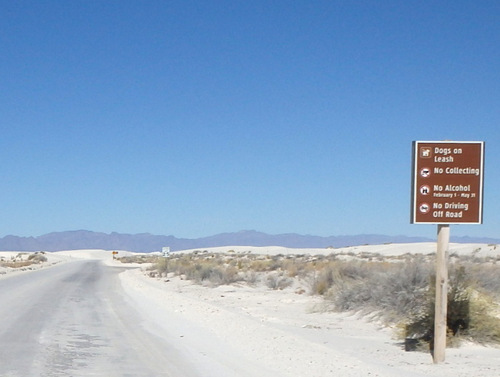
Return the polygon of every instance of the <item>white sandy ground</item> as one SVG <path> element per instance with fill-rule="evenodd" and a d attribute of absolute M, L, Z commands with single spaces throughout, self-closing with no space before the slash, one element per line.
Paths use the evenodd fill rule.
<path fill-rule="evenodd" d="M 353 314 L 326 312 L 322 298 L 296 293 L 297 287 L 280 291 L 271 290 L 262 286 L 253 288 L 245 285 L 221 286 L 217 288 L 203 287 L 178 278 L 158 279 L 145 276 L 142 266 L 120 273 L 121 282 L 130 301 L 144 318 L 143 327 L 157 334 L 168 334 L 168 340 L 175 343 L 181 352 L 186 352 L 203 373 L 203 377 L 284 376 L 319 377 L 333 376 L 442 377 L 500 377 L 500 349 L 470 344 L 446 350 L 446 362 L 435 365 L 429 353 L 405 352 L 395 336 L 395 329 L 385 327 Z M 225 252 L 263 254 L 342 254 L 370 252 L 388 256 L 409 253 L 435 253 L 435 243 L 414 244 L 393 244 L 373 246 L 361 246 L 338 249 L 290 249 L 278 247 L 227 247 L 205 249 L 210 252 Z M 112 260 L 110 251 L 94 250 L 45 253 L 49 259 L 45 266 L 77 258 L 102 259 L 107 265 L 123 265 Z M 476 244 L 450 244 L 449 253 L 498 256 L 500 252 L 496 245 Z M 9 254 L 2 252 L 0 256 L 7 258 L 18 253 Z M 132 254 L 120 251 L 119 256 Z"/>

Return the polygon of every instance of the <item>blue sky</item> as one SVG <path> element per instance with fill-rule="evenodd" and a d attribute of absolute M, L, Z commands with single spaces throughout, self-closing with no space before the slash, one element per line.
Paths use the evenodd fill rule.
<path fill-rule="evenodd" d="M 0 235 L 36 236 L 54 231 L 83 229 L 105 232 L 166 234 L 189 238 L 250 229 L 272 234 L 295 233 L 327 236 L 369 233 L 435 236 L 435 225 L 410 225 L 411 141 L 416 140 L 477 140 L 486 141 L 486 160 L 483 225 L 453 225 L 451 235 L 500 237 L 500 202 L 498 198 L 500 155 L 500 3 L 496 1 L 134 1 L 0 1 L 0 122 L 1 128 Z"/>

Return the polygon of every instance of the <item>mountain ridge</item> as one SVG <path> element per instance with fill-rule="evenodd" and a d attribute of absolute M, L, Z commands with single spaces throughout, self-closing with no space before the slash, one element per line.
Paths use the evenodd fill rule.
<path fill-rule="evenodd" d="M 106 233 L 83 230 L 69 230 L 71 231 L 53 232 L 35 237 L 31 236 L 27 237 L 8 235 L 0 239 L 0 250 L 23 251 L 52 251 L 84 249 L 126 250 L 136 252 L 150 252 L 159 251 L 164 247 L 169 247 L 173 251 L 197 248 L 205 248 L 221 246 L 280 246 L 294 248 L 308 248 L 341 247 L 369 244 L 431 242 L 435 242 L 436 240 L 423 237 L 414 237 L 401 235 L 393 236 L 374 234 L 344 235 L 329 237 L 288 233 L 273 235 L 253 230 L 246 230 L 230 233 L 223 233 L 194 239 L 178 238 L 172 235 L 156 235 L 148 233 L 128 234 L 114 232 Z M 465 237 L 452 237 L 451 241 L 462 243 L 500 243 L 500 239 L 463 236 Z"/>

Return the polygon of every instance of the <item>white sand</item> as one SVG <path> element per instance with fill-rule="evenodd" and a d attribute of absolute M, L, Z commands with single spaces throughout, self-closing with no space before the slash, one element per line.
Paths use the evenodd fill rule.
<path fill-rule="evenodd" d="M 430 354 L 415 352 L 405 352 L 394 336 L 394 330 L 352 315 L 320 310 L 324 305 L 322 298 L 296 293 L 296 289 L 272 290 L 262 286 L 255 288 L 242 285 L 221 286 L 217 288 L 206 288 L 178 278 L 158 279 L 148 277 L 138 268 L 120 273 L 121 282 L 130 301 L 143 317 L 142 326 L 158 335 L 166 337 L 204 371 L 203 377 L 266 376 L 302 376 L 315 377 L 338 376 L 479 377 L 500 377 L 500 349 L 469 344 L 446 350 L 446 362 L 434 366 Z M 435 243 L 417 244 L 394 244 L 375 246 L 362 246 L 339 249 L 302 249 L 239 247 L 212 248 L 206 250 L 212 252 L 243 252 L 277 254 L 315 254 L 372 252 L 384 255 L 400 255 L 408 252 L 427 254 L 435 252 Z M 54 253 L 48 253 L 52 263 L 78 258 L 101 259 L 111 265 L 120 263 L 112 260 L 110 251 L 86 250 Z M 482 255 L 499 255 L 500 250 L 493 245 L 465 245 L 451 244 L 450 253 Z"/>
<path fill-rule="evenodd" d="M 136 302 L 150 303 L 140 307 L 152 318 L 156 318 L 157 325 L 171 331 L 177 324 L 168 324 L 169 319 L 173 317 L 186 324 L 193 324 L 195 329 L 209 329 L 209 336 L 218 341 L 229 354 L 238 355 L 242 363 L 253 362 L 264 366 L 278 376 L 410 376 L 469 377 L 474 376 L 491 377 L 500 375 L 500 349 L 470 345 L 465 345 L 457 349 L 446 349 L 446 363 L 434 365 L 430 354 L 404 351 L 399 341 L 394 338 L 395 331 L 352 314 L 343 314 L 317 310 L 325 305 L 321 298 L 296 294 L 294 289 L 280 291 L 236 285 L 208 288 L 175 278 L 167 279 L 151 279 L 135 269 L 121 274 L 123 286 Z M 367 246 L 333 251 L 342 253 L 357 250 L 380 253 L 386 255 L 400 255 L 409 252 L 433 253 L 436 244 L 424 244 Z M 307 250 L 272 248 L 225 247 L 206 249 L 210 252 L 244 252 L 278 254 L 321 254 L 325 249 Z M 487 245 L 451 245 L 450 252 L 464 253 L 481 252 L 490 254 L 497 251 Z M 187 326 L 180 329 L 177 335 L 184 341 L 189 338 L 199 336 Z"/>
<path fill-rule="evenodd" d="M 321 255 L 338 254 L 356 254 L 365 253 L 380 254 L 384 256 L 397 256 L 407 254 L 431 254 L 436 252 L 436 242 L 427 242 L 425 243 L 392 243 L 381 245 L 366 245 L 337 248 L 290 248 L 273 246 L 267 247 L 239 246 L 230 246 L 192 249 L 180 251 L 182 253 L 201 252 L 218 253 L 234 253 L 239 254 L 246 253 L 276 255 L 280 254 L 284 255 L 297 254 Z M 500 245 L 490 244 L 466 244 L 450 243 L 449 248 L 449 254 L 473 254 L 479 257 L 492 256 L 500 255 Z"/>

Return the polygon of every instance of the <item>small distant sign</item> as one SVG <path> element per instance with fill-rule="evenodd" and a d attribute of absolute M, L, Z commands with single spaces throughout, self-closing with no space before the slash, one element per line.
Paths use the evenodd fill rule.
<path fill-rule="evenodd" d="M 454 142 L 414 141 L 413 146 L 412 198 L 411 223 L 444 224 L 460 223 L 465 224 L 481 224 L 483 215 L 483 187 L 484 165 L 484 142 L 469 141 L 465 142 Z"/>
<path fill-rule="evenodd" d="M 162 247 L 162 255 L 163 257 L 167 257 L 170 256 L 170 247 Z"/>

